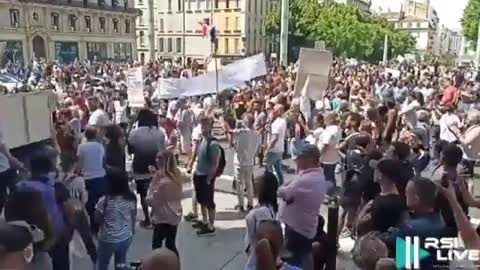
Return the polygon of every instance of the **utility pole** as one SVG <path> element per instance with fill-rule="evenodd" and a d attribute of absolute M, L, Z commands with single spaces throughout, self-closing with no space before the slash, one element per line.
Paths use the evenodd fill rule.
<path fill-rule="evenodd" d="M 148 23 L 149 21 L 148 29 L 149 49 L 149 61 L 153 62 L 154 61 L 156 60 L 155 45 L 155 15 L 154 4 L 154 0 L 148 0 Z"/>
<path fill-rule="evenodd" d="M 480 64 L 480 18 L 479 20 L 478 27 L 477 42 L 476 46 L 475 61 L 474 60 L 477 69 L 478 68 Z"/>
<path fill-rule="evenodd" d="M 187 64 L 186 57 L 186 15 L 185 6 L 184 4 L 183 13 L 183 20 L 182 25 L 183 23 L 183 28 L 182 51 L 182 63 L 185 68 L 186 62 Z"/>
<path fill-rule="evenodd" d="M 281 22 L 280 43 L 280 57 L 279 55 L 280 64 L 285 65 L 283 66 L 288 66 L 288 45 L 289 23 L 289 0 L 281 0 Z"/>
<path fill-rule="evenodd" d="M 385 34 L 384 46 L 383 57 L 383 65 L 385 65 L 386 66 L 388 62 L 388 36 L 389 35 Z"/>

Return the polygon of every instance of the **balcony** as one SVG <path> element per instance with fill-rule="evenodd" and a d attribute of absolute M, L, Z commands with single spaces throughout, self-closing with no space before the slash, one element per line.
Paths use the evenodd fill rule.
<path fill-rule="evenodd" d="M 28 3 L 34 3 L 48 5 L 52 5 L 68 7 L 77 7 L 84 8 L 101 10 L 118 12 L 122 12 L 139 15 L 139 9 L 128 7 L 126 8 L 122 6 L 112 7 L 113 6 L 103 5 L 101 6 L 96 3 L 74 2 L 75 1 L 63 0 L 19 0 L 19 2 Z"/>

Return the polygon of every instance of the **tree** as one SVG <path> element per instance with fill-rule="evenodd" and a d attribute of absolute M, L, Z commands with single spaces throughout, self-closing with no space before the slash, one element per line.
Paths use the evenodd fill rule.
<path fill-rule="evenodd" d="M 290 7 L 291 14 L 290 19 L 290 32 L 304 36 L 307 40 L 321 40 L 325 41 L 327 47 L 334 48 L 337 55 L 342 56 L 353 57 L 359 59 L 375 61 L 382 59 L 384 39 L 385 35 L 389 36 L 391 41 L 390 46 L 392 52 L 402 54 L 410 51 L 414 48 L 415 40 L 408 34 L 396 32 L 384 17 L 366 15 L 353 6 L 331 3 L 322 4 L 315 0 L 290 0 Z M 276 9 L 266 21 L 266 28 L 272 33 L 277 33 L 280 29 L 280 12 Z"/>
<path fill-rule="evenodd" d="M 463 33 L 467 40 L 471 42 L 471 45 L 475 48 L 477 43 L 478 33 L 478 29 L 480 17 L 480 0 L 469 0 L 465 9 L 464 8 L 464 13 L 461 22 L 463 30 Z"/>

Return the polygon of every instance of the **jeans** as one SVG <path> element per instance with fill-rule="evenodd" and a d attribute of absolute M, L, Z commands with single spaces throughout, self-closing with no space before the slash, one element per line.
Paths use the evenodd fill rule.
<path fill-rule="evenodd" d="M 13 169 L 9 169 L 5 171 L 0 173 L 0 214 L 1 214 L 8 195 L 7 192 L 7 187 L 10 192 L 12 192 L 12 190 L 15 186 L 15 182 L 17 175 L 17 171 Z"/>
<path fill-rule="evenodd" d="M 266 169 L 272 171 L 272 169 L 274 170 L 276 174 L 278 179 L 279 185 L 282 185 L 284 183 L 284 179 L 282 169 L 282 153 L 278 153 L 269 152 L 266 156 Z"/>
<path fill-rule="evenodd" d="M 162 247 L 163 246 L 163 242 L 165 239 L 165 246 L 169 249 L 174 252 L 178 255 L 178 251 L 176 247 L 176 236 L 178 227 L 177 225 L 163 224 L 155 224 L 154 227 L 152 243 L 152 249 L 157 249 Z"/>
<path fill-rule="evenodd" d="M 305 260 L 308 255 L 312 252 L 313 239 L 309 239 L 302 235 L 298 233 L 293 229 L 287 225 L 285 231 L 286 249 L 291 253 L 292 257 L 287 260 L 290 265 L 302 268 Z"/>
<path fill-rule="evenodd" d="M 324 171 L 324 176 L 326 181 L 330 183 L 331 185 L 327 192 L 328 195 L 332 195 L 335 193 L 336 189 L 336 181 L 335 174 L 336 164 L 326 164 L 322 163 L 322 167 Z"/>
<path fill-rule="evenodd" d="M 98 256 L 95 268 L 97 270 L 108 270 L 111 257 L 114 255 L 114 259 L 115 265 L 126 264 L 126 257 L 127 253 L 132 241 L 133 236 L 121 242 L 117 243 L 110 243 L 99 240 L 98 243 L 98 249 L 97 254 Z"/>
<path fill-rule="evenodd" d="M 94 217 L 95 211 L 95 207 L 99 199 L 104 196 L 107 190 L 106 185 L 107 187 L 106 180 L 103 176 L 99 178 L 96 178 L 85 180 L 85 185 L 88 192 L 88 199 L 85 206 L 87 212 L 89 216 L 90 222 L 90 226 L 91 232 L 95 234 L 98 232 L 99 228 L 98 224 L 95 221 Z"/>

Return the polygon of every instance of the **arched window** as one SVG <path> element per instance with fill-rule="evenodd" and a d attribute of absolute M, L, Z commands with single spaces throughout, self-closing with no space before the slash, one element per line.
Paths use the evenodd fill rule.
<path fill-rule="evenodd" d="M 140 31 L 139 34 L 139 38 L 140 46 L 144 46 L 145 44 L 145 38 L 144 31 Z"/>
<path fill-rule="evenodd" d="M 120 32 L 119 31 L 119 22 L 117 18 L 113 18 L 112 22 L 113 26 L 113 31 L 116 33 Z"/>

